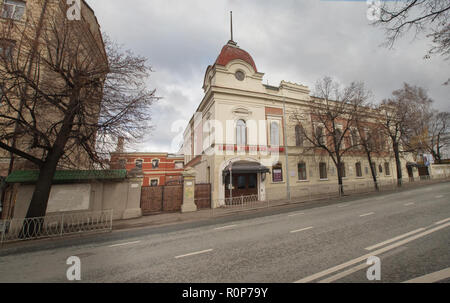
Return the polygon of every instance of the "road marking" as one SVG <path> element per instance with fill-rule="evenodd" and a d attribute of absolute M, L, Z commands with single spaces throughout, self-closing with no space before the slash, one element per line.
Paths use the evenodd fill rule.
<path fill-rule="evenodd" d="M 369 216 L 375 214 L 374 212 L 370 212 L 370 213 L 363 214 L 358 217 L 362 217 Z"/>
<path fill-rule="evenodd" d="M 303 231 L 309 230 L 313 228 L 312 226 L 309 227 L 297 230 L 290 231 L 290 233 L 295 233 Z"/>
<path fill-rule="evenodd" d="M 396 241 L 409 236 L 417 233 L 421 231 L 425 230 L 425 228 L 420 228 L 415 230 L 398 236 L 387 240 L 383 242 L 379 243 L 369 247 L 365 248 L 367 250 L 372 250 L 374 249 L 385 245 Z"/>
<path fill-rule="evenodd" d="M 122 243 L 118 244 L 110 245 L 107 247 L 113 247 L 122 246 L 134 244 L 141 242 L 142 241 L 135 241 L 131 242 Z"/>
<path fill-rule="evenodd" d="M 181 258 L 185 257 L 190 256 L 201 254 L 213 251 L 213 249 L 206 249 L 208 250 L 199 251 L 195 252 L 182 255 L 176 256 L 175 259 Z"/>
<path fill-rule="evenodd" d="M 441 225 L 431 229 L 405 239 L 398 242 L 364 255 L 349 261 L 341 264 L 320 272 L 301 279 L 293 283 L 305 283 L 310 282 L 345 268 L 352 265 L 360 262 L 367 259 L 372 256 L 376 256 L 393 249 L 403 245 L 417 239 L 425 236 L 439 230 L 450 226 L 450 223 L 446 223 L 448 224 Z"/>
<path fill-rule="evenodd" d="M 416 204 L 413 202 L 408 203 L 404 204 L 404 206 L 410 206 Z"/>
<path fill-rule="evenodd" d="M 434 197 L 437 199 L 442 198 L 445 196 L 441 195 L 439 195 Z"/>
<path fill-rule="evenodd" d="M 229 226 L 217 227 L 219 228 L 214 228 L 214 230 L 220 230 L 232 228 L 238 226 L 236 225 L 227 225 Z"/>
<path fill-rule="evenodd" d="M 444 223 L 448 221 L 450 221 L 450 218 L 448 218 L 434 223 L 436 225 L 438 225 Z"/>
<path fill-rule="evenodd" d="M 354 273 L 363 269 L 370 266 L 365 261 L 361 264 L 356 266 L 337 274 L 320 281 L 317 283 L 330 283 L 343 278 Z M 383 258 L 400 253 L 407 249 L 407 247 L 400 247 L 398 248 L 390 251 L 383 255 Z"/>
<path fill-rule="evenodd" d="M 346 207 L 350 205 L 351 204 L 347 204 L 343 205 L 339 205 L 338 208 Z"/>
<path fill-rule="evenodd" d="M 358 265 L 347 270 L 332 276 L 323 280 L 319 281 L 319 283 L 328 283 L 333 282 L 349 275 L 353 273 L 363 269 L 369 266 L 365 263 L 361 263 L 363 264 Z"/>
<path fill-rule="evenodd" d="M 422 276 L 406 281 L 402 282 L 405 283 L 432 283 L 440 281 L 445 279 L 450 278 L 450 267 L 442 270 Z"/>
<path fill-rule="evenodd" d="M 296 213 L 288 215 L 288 217 L 291 217 L 300 215 L 304 215 L 304 213 Z"/>

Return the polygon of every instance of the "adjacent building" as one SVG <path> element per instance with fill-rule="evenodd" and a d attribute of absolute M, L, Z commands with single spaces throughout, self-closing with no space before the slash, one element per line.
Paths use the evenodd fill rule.
<path fill-rule="evenodd" d="M 133 153 L 119 152 L 111 153 L 110 166 L 111 169 L 125 169 L 128 171 L 135 169 L 143 170 L 142 171 L 144 177 L 142 186 L 160 186 L 174 184 L 180 184 L 182 181 L 182 173 L 184 169 L 184 155 L 179 155 L 167 153 L 151 153 L 139 152 Z"/>

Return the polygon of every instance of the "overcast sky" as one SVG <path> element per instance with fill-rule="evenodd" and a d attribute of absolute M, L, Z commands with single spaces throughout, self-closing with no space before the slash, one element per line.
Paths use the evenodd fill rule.
<path fill-rule="evenodd" d="M 102 29 L 115 41 L 147 58 L 154 71 L 149 81 L 149 87 L 157 89 L 157 95 L 163 97 L 152 110 L 154 130 L 140 146 L 131 147 L 131 151 L 159 151 L 176 152 L 181 134 L 203 97 L 203 79 L 207 66 L 214 62 L 223 46 L 230 39 L 229 10 L 233 10 L 234 39 L 240 47 L 251 54 L 259 71 L 265 74 L 263 82 L 278 86 L 281 80 L 299 83 L 313 88 L 316 81 L 323 76 L 331 76 L 343 84 L 353 81 L 364 81 L 374 94 L 374 102 L 389 97 L 392 91 L 401 87 L 403 82 L 421 86 L 427 89 L 430 97 L 435 100 L 434 108 L 450 111 L 450 86 L 441 85 L 449 78 L 450 62 L 438 57 L 423 59 L 429 47 L 430 41 L 422 37 L 414 39 L 410 36 L 404 38 L 395 45 L 395 49 L 389 49 L 379 46 L 384 40 L 384 30 L 371 26 L 367 16 L 367 5 L 365 1 L 280 0 L 120 0 L 86 0 L 95 12 Z"/>

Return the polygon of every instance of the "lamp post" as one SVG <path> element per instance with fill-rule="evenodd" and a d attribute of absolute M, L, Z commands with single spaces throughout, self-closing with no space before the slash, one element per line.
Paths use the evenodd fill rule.
<path fill-rule="evenodd" d="M 231 160 L 229 166 L 230 178 L 229 185 L 230 199 L 231 199 L 230 201 L 232 202 L 232 162 Z"/>

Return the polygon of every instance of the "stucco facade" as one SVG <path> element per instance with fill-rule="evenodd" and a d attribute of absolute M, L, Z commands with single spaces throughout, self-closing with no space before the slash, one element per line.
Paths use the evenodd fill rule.
<path fill-rule="evenodd" d="M 203 88 L 205 95 L 184 133 L 183 148 L 186 166 L 193 167 L 197 173 L 197 182 L 207 182 L 212 184 L 212 195 L 215 207 L 225 204 L 224 198 L 235 193 L 258 195 L 259 200 L 286 198 L 288 177 L 291 197 L 337 190 L 337 174 L 335 166 L 330 157 L 322 152 L 309 150 L 297 145 L 295 129 L 299 122 L 292 118 L 293 113 L 305 113 L 302 117 L 302 124 L 311 132 L 313 123 L 309 109 L 316 101 L 307 86 L 283 81 L 276 87 L 262 84 L 264 74 L 258 71 L 255 63 L 249 54 L 237 46 L 232 40 L 224 47 L 215 63 L 206 69 Z M 367 158 L 362 151 L 355 151 L 344 157 L 345 167 L 344 188 L 368 183 L 373 181 Z M 396 168 L 393 154 L 388 146 L 385 151 L 372 159 L 376 166 L 378 180 L 382 185 L 396 181 Z M 228 183 L 230 163 L 243 173 L 238 176 L 231 192 Z M 407 157 L 401 160 L 404 181 L 408 182 L 407 162 L 412 161 Z M 245 183 L 249 191 L 239 191 L 240 182 Z M 417 170 L 412 168 L 411 175 L 417 177 Z M 248 167 L 252 162 L 260 165 L 253 165 L 254 172 Z M 322 177 L 319 171 L 322 166 Z"/>

